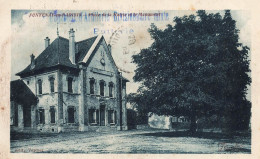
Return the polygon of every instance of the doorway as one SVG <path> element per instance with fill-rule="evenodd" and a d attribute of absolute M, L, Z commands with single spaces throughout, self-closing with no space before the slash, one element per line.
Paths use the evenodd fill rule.
<path fill-rule="evenodd" d="M 105 126 L 105 105 L 100 105 L 100 126 Z"/>
<path fill-rule="evenodd" d="M 24 125 L 24 127 L 31 127 L 31 107 L 24 107 L 23 110 Z"/>

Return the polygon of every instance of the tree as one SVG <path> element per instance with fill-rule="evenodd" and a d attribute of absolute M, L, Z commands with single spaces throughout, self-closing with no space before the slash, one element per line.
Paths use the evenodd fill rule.
<path fill-rule="evenodd" d="M 141 98 L 140 94 L 134 93 L 130 93 L 129 95 L 128 93 L 126 100 L 127 98 L 127 102 L 128 102 L 132 105 L 132 109 L 136 111 L 137 110 L 138 110 L 136 115 L 135 118 L 135 124 L 139 125 L 140 124 L 148 124 L 148 118 L 149 108 L 142 105 L 147 105 L 146 103 L 147 99 L 146 101 L 142 96 Z"/>
<path fill-rule="evenodd" d="M 232 119 L 236 121 L 234 129 L 238 128 L 240 124 L 244 125 L 250 116 L 250 103 L 246 98 L 247 86 L 251 81 L 248 72 L 250 73 L 248 56 L 249 48 L 238 42 L 238 35 L 239 31 L 236 27 L 235 22 L 231 16 L 230 11 L 225 11 L 223 18 L 219 13 L 213 14 L 208 14 L 204 11 L 198 11 L 196 15 L 192 15 L 174 18 L 174 26 L 169 24 L 165 30 L 160 30 L 153 23 L 148 31 L 154 41 L 150 47 L 142 50 L 139 54 L 133 55 L 133 62 L 138 65 L 135 71 L 134 81 L 142 83 L 136 96 L 138 100 L 146 102 L 143 105 L 145 109 L 160 115 L 186 115 L 190 117 L 191 121 L 190 129 L 193 134 L 196 130 L 196 121 L 198 117 L 207 115 L 216 114 Z M 238 116 L 234 116 L 233 111 L 242 113 L 246 110 L 249 114 L 245 118 L 243 123 Z"/>

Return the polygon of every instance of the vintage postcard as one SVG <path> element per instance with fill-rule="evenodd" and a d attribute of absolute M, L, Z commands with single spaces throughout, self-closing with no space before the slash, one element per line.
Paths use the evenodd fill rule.
<path fill-rule="evenodd" d="M 153 154 L 160 158 L 172 158 L 172 155 L 184 154 L 189 158 L 191 154 L 210 155 L 217 158 L 219 154 L 232 158 L 257 158 L 259 130 L 258 106 L 256 101 L 257 95 L 254 91 L 257 78 L 254 71 L 258 69 L 255 62 L 257 48 L 255 34 L 257 28 L 255 22 L 254 9 L 243 7 L 234 8 L 230 7 L 215 9 L 202 7 L 197 9 L 192 5 L 187 9 L 158 7 L 158 9 L 123 9 L 114 4 L 112 7 L 106 7 L 91 9 L 76 7 L 72 9 L 58 8 L 10 8 L 9 13 L 10 29 L 10 54 L 3 54 L 4 63 L 8 63 L 9 73 L 1 64 L 1 70 L 4 76 L 8 74 L 10 78 L 1 78 L 9 86 L 3 87 L 10 95 L 4 97 L 8 103 L 1 108 L 5 121 L 4 135 L 9 137 L 1 153 L 4 158 L 16 158 L 22 157 L 34 158 L 38 155 L 44 159 L 47 155 L 62 155 L 61 158 L 68 157 L 98 157 L 93 155 L 101 154 L 113 158 L 120 154 L 131 155 L 137 154 L 141 159 Z M 3 42 L 2 52 L 6 47 Z M 82 2 L 73 1 L 76 5 Z"/>

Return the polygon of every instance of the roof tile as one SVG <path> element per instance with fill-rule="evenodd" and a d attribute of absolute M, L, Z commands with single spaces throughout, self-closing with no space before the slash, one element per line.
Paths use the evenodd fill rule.
<path fill-rule="evenodd" d="M 23 71 L 22 71 L 16 74 L 21 76 L 21 75 L 35 71 L 41 70 L 45 68 L 50 68 L 58 65 L 65 66 L 74 68 L 78 68 L 77 67 L 74 63 L 73 65 L 69 59 L 69 40 L 60 36 L 59 36 L 35 59 L 35 67 L 32 68 L 30 63 Z M 97 36 L 78 42 L 75 43 L 76 47 L 76 63 L 83 60 L 83 59 L 86 55 L 89 49 L 90 49 L 94 42 L 97 37 Z"/>

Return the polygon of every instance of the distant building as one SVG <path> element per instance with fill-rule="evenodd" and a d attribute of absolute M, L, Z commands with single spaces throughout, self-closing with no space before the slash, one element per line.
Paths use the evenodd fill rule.
<path fill-rule="evenodd" d="M 69 39 L 58 36 L 50 45 L 50 39 L 46 36 L 45 43 L 45 50 L 36 58 L 31 54 L 31 63 L 23 70 L 15 75 L 20 76 L 20 80 L 11 82 L 11 130 L 34 130 L 54 132 L 69 131 L 81 131 L 96 130 L 102 128 L 106 128 L 121 130 L 127 130 L 127 113 L 125 97 L 126 95 L 126 85 L 127 79 L 123 78 L 116 65 L 111 54 L 111 46 L 107 44 L 103 36 L 96 36 L 79 42 L 75 42 L 74 29 L 69 30 Z"/>
<path fill-rule="evenodd" d="M 158 115 L 153 113 L 152 115 L 147 115 L 149 116 L 148 121 L 149 126 L 153 128 L 164 129 L 174 129 L 183 128 L 183 126 L 181 125 L 188 123 L 189 125 L 190 119 L 189 121 L 188 117 L 182 116 L 174 116 Z"/>

